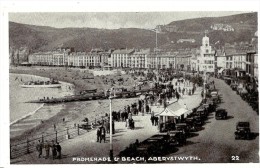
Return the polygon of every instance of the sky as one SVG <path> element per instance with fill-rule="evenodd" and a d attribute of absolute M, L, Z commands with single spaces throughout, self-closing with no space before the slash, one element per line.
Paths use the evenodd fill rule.
<path fill-rule="evenodd" d="M 77 27 L 81 27 L 102 28 L 107 29 L 130 28 L 135 28 L 152 29 L 156 27 L 156 25 L 162 25 L 167 24 L 173 21 L 193 18 L 206 17 L 215 17 L 231 15 L 242 13 L 247 13 L 243 12 L 234 11 L 230 12 L 226 11 L 216 12 L 204 11 L 202 12 L 135 12 L 108 12 L 104 13 L 100 12 L 76 13 L 64 13 L 60 12 L 54 13 L 9 13 L 9 21 L 20 23 L 35 25 L 57 27 L 55 28 Z"/>

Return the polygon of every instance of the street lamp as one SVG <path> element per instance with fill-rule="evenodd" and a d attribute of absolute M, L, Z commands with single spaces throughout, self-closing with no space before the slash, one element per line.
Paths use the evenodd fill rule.
<path fill-rule="evenodd" d="M 114 90 L 112 87 L 110 90 L 109 100 L 110 104 L 110 153 L 109 151 L 110 160 L 113 161 L 113 145 L 112 130 L 113 132 L 112 127 L 112 98 L 113 98 L 112 94 L 112 90 L 115 91 Z M 114 92 L 114 96 L 115 96 L 115 92 Z"/>

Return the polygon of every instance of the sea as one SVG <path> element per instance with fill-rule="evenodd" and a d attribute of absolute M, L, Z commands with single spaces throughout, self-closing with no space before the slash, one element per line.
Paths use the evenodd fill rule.
<path fill-rule="evenodd" d="M 21 85 L 26 82 L 31 81 L 46 81 L 50 78 L 46 78 L 32 75 L 22 74 L 16 74 L 10 73 L 9 80 L 9 87 L 10 93 L 9 97 L 10 101 L 10 138 L 20 135 L 25 132 L 25 131 L 34 127 L 41 123 L 41 122 L 54 116 L 58 113 L 64 108 L 64 104 L 50 105 L 35 103 L 28 103 L 28 101 L 37 100 L 44 97 L 55 98 L 73 95 L 74 91 L 74 87 L 72 84 L 61 82 L 61 88 L 22 88 Z"/>

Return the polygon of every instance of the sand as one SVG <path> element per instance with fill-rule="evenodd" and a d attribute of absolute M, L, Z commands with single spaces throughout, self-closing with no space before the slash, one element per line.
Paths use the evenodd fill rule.
<path fill-rule="evenodd" d="M 86 117 L 88 118 L 90 122 L 100 118 L 106 114 L 104 113 L 109 113 L 109 100 L 99 100 L 97 101 L 75 102 L 64 103 L 61 111 L 54 116 L 46 120 L 42 123 L 18 136 L 11 138 L 11 142 L 16 144 L 18 143 L 25 142 L 27 137 L 33 139 L 41 137 L 41 135 L 52 134 L 54 133 L 54 123 L 57 131 L 61 131 L 66 130 L 67 127 L 71 128 L 74 127 L 74 124 L 80 124 L 82 120 Z M 93 75 L 84 71 L 77 69 L 67 69 L 59 67 L 10 67 L 10 73 L 27 74 L 54 78 L 65 82 L 74 84 L 75 95 L 81 91 L 81 90 L 94 89 L 101 91 L 111 87 L 112 85 L 115 87 L 125 87 L 131 89 L 134 84 L 138 79 L 134 80 L 130 75 L 118 76 L 114 75 L 94 77 Z M 125 105 L 129 105 L 132 103 L 136 102 L 138 98 L 133 98 L 129 99 L 117 99 L 113 100 L 113 110 L 123 110 Z M 125 82 L 121 83 L 116 80 L 119 78 L 123 78 Z M 86 77 L 95 79 L 85 79 Z M 63 123 L 63 117 L 66 120 Z"/>

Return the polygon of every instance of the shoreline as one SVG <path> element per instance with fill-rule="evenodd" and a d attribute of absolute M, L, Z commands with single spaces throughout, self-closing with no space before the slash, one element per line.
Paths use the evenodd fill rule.
<path fill-rule="evenodd" d="M 11 124 L 8 126 L 11 126 L 19 122 L 20 121 L 25 119 L 33 115 L 34 114 L 44 106 L 44 103 L 42 104 L 35 110 L 31 112 L 30 112 L 27 114 L 18 119 L 15 120 L 9 123 Z"/>
<path fill-rule="evenodd" d="M 29 112 L 26 114 L 12 121 L 11 122 L 10 120 L 10 125 L 8 126 L 10 126 L 34 114 L 44 106 L 44 102 L 43 104 L 39 105 L 37 109 L 36 107 L 33 111 Z M 50 79 L 49 78 L 41 76 L 28 74 L 16 73 L 11 73 L 8 75 L 16 75 L 22 78 L 24 77 L 27 78 L 42 78 L 48 80 L 46 79 Z M 60 80 L 61 85 L 67 87 L 67 86 L 71 86 L 73 89 L 74 85 L 72 84 L 67 82 L 61 81 Z M 74 90 L 70 93 L 73 94 L 75 93 L 74 89 L 71 90 Z M 23 88 L 20 88 L 20 84 L 18 85 L 19 89 L 21 89 Z M 11 82 L 10 79 L 9 77 L 9 82 Z M 10 83 L 9 86 L 10 88 Z M 23 103 L 25 103 L 24 101 Z M 11 120 L 11 118 L 9 119 Z"/>
<path fill-rule="evenodd" d="M 56 124 L 57 129 L 65 129 L 65 127 L 74 125 L 75 123 L 79 123 L 86 116 L 93 119 L 100 116 L 105 114 L 109 110 L 108 105 L 108 101 L 104 101 L 82 102 L 77 102 L 65 103 L 58 105 L 61 109 L 53 113 L 54 115 L 44 120 L 44 123 L 38 124 L 32 128 L 25 131 L 19 135 L 15 136 L 10 139 L 12 143 L 14 142 L 18 143 L 22 141 L 27 137 L 31 138 L 37 135 L 37 136 L 43 132 L 53 132 L 53 124 Z M 94 86 L 99 88 L 97 89 L 101 89 L 105 87 L 109 87 L 109 84 L 101 83 L 105 80 L 114 79 L 116 76 L 110 76 L 100 77 L 95 77 L 95 80 L 88 80 L 80 79 L 81 82 L 85 83 L 85 86 L 83 87 L 79 84 L 77 85 L 78 78 L 87 75 L 84 73 L 80 73 L 76 70 L 65 70 L 63 69 L 57 70 L 61 72 L 51 73 L 54 71 L 53 69 L 43 70 L 45 68 L 40 66 L 40 70 L 34 70 L 34 68 L 25 69 L 23 67 L 14 70 L 10 69 L 10 74 L 14 74 L 31 75 L 35 76 L 48 78 L 53 77 L 62 82 L 67 83 L 74 86 L 73 89 L 74 94 L 82 89 L 87 89 Z M 123 110 L 123 106 L 128 105 L 136 99 L 127 99 L 125 100 L 116 100 L 117 104 L 116 106 L 120 107 L 120 110 Z M 56 107 L 55 105 L 46 105 L 45 108 L 47 107 L 49 110 Z M 131 78 L 130 80 L 126 80 L 128 85 L 131 85 Z M 66 118 L 66 122 L 65 125 L 62 121 L 62 118 Z M 66 76 L 70 77 L 72 78 L 64 78 Z M 26 117 L 23 119 L 18 120 L 23 121 Z M 129 76 L 123 76 L 126 78 Z M 99 83 L 96 86 L 95 83 Z M 91 74 L 86 74 L 89 76 Z M 52 73 L 52 75 L 48 74 Z"/>

